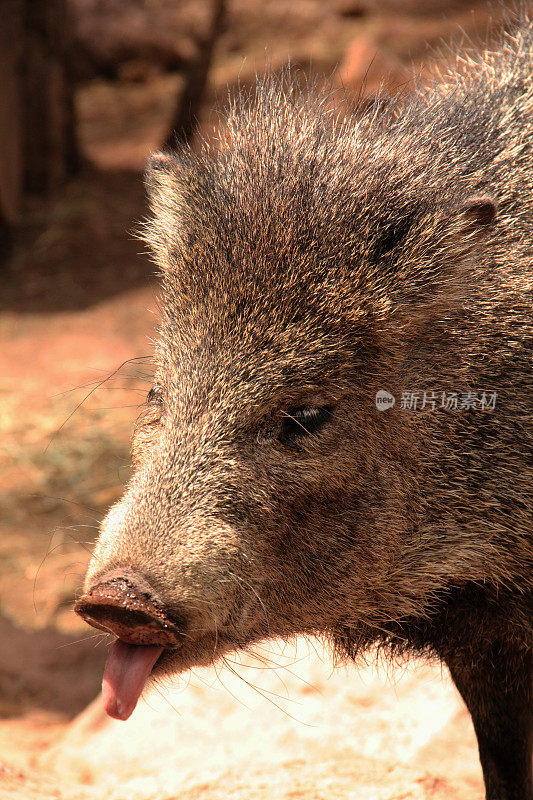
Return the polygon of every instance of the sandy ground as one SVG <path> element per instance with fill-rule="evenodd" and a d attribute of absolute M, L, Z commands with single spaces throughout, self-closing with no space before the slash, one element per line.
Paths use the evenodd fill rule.
<path fill-rule="evenodd" d="M 388 676 L 369 667 L 356 671 L 352 666 L 332 672 L 328 657 L 301 640 L 295 646 L 273 647 L 268 656 L 279 667 L 265 667 L 261 660 L 248 655 L 232 674 L 227 668 L 198 671 L 171 688 L 156 687 L 149 691 L 127 723 L 106 719 L 98 699 L 68 725 L 60 726 L 37 720 L 0 724 L 3 786 L 0 795 L 31 798 L 55 797 L 73 800 L 104 798 L 111 800 L 218 800 L 226 797 L 241 800 L 332 800 L 420 800 L 424 798 L 481 800 L 482 790 L 471 723 L 447 677 L 438 669 L 421 665 L 415 670 L 389 672 Z"/>

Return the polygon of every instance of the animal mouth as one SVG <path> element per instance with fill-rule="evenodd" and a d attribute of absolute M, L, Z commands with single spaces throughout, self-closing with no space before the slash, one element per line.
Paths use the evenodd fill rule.
<path fill-rule="evenodd" d="M 217 633 L 207 632 L 194 638 L 188 637 L 178 647 L 165 647 L 158 645 L 137 645 L 118 639 L 112 644 L 106 663 L 102 683 L 102 697 L 106 713 L 115 719 L 126 720 L 132 714 L 145 687 L 154 672 L 159 675 L 176 675 L 194 666 L 210 666 L 217 657 L 229 650 L 235 649 L 235 643 L 219 630 Z"/>
<path fill-rule="evenodd" d="M 76 602 L 75 611 L 87 622 L 94 627 L 117 637 L 110 650 L 106 664 L 102 684 L 102 695 L 106 712 L 113 718 L 125 720 L 132 714 L 151 672 L 164 650 L 177 648 L 182 644 L 183 638 L 179 625 L 169 617 L 164 608 L 137 576 L 111 575 L 94 586 Z"/>
<path fill-rule="evenodd" d="M 158 597 L 143 577 L 128 568 L 109 572 L 87 591 L 75 604 L 75 611 L 90 625 L 116 637 L 109 652 L 102 681 L 102 696 L 106 713 L 115 719 L 126 720 L 131 716 L 153 671 L 159 674 L 175 674 L 195 666 L 207 666 L 225 652 L 238 648 L 248 637 L 235 628 L 235 623 L 217 625 L 213 631 L 210 627 L 192 629 L 185 619 L 177 618 Z M 253 628 L 257 603 L 255 597 L 250 606 L 240 610 L 240 627 Z M 265 634 L 251 638 L 264 638 Z"/>

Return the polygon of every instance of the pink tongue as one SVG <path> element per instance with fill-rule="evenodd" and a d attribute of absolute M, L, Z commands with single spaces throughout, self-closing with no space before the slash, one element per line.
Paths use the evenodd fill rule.
<path fill-rule="evenodd" d="M 105 709 L 108 715 L 117 719 L 126 720 L 134 710 L 149 675 L 163 648 L 159 646 L 143 646 L 130 644 L 117 640 L 113 645 L 108 656 L 102 683 L 102 695 Z"/>

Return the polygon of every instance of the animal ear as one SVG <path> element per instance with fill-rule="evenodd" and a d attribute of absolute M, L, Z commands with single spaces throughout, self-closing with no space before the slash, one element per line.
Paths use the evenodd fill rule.
<path fill-rule="evenodd" d="M 484 242 L 489 235 L 497 214 L 497 204 L 492 198 L 484 196 L 474 196 L 450 207 L 435 208 L 433 212 L 418 219 L 402 242 L 400 237 L 399 252 L 395 260 L 390 291 L 386 295 L 391 304 L 394 316 L 399 316 L 404 322 L 416 324 L 466 301 L 477 290 L 486 273 L 488 263 L 487 254 L 491 248 L 485 247 Z"/>
<path fill-rule="evenodd" d="M 497 215 L 497 207 L 495 202 L 492 198 L 484 196 L 470 198 L 458 208 L 459 217 L 462 222 L 463 229 L 469 233 L 483 235 L 494 222 Z"/>
<path fill-rule="evenodd" d="M 157 152 L 150 155 L 145 168 L 144 177 L 145 187 L 150 197 L 154 193 L 165 189 L 168 185 L 169 181 L 172 182 L 174 177 L 179 170 L 179 159 L 173 154 L 162 152 Z"/>
<path fill-rule="evenodd" d="M 371 251 L 369 254 L 369 263 L 376 265 L 381 264 L 383 258 L 392 250 L 397 247 L 402 245 L 403 241 L 407 238 L 413 223 L 413 215 L 408 214 L 386 225 L 374 243 Z"/>
<path fill-rule="evenodd" d="M 176 252 L 186 244 L 186 221 L 190 213 L 192 188 L 188 169 L 178 155 L 161 152 L 152 155 L 148 161 L 144 175 L 144 181 L 148 196 L 151 213 L 142 230 L 142 237 L 152 250 L 160 267 L 164 269 L 170 266 Z"/>

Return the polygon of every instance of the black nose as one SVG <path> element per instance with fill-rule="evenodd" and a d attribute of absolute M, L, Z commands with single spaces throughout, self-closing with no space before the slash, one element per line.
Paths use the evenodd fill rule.
<path fill-rule="evenodd" d="M 182 636 L 179 629 L 167 614 L 162 603 L 158 601 L 144 579 L 133 572 L 115 571 L 106 575 L 76 601 L 75 610 L 84 620 L 94 627 L 113 634 L 121 640 L 130 644 L 174 647 L 178 645 Z"/>

